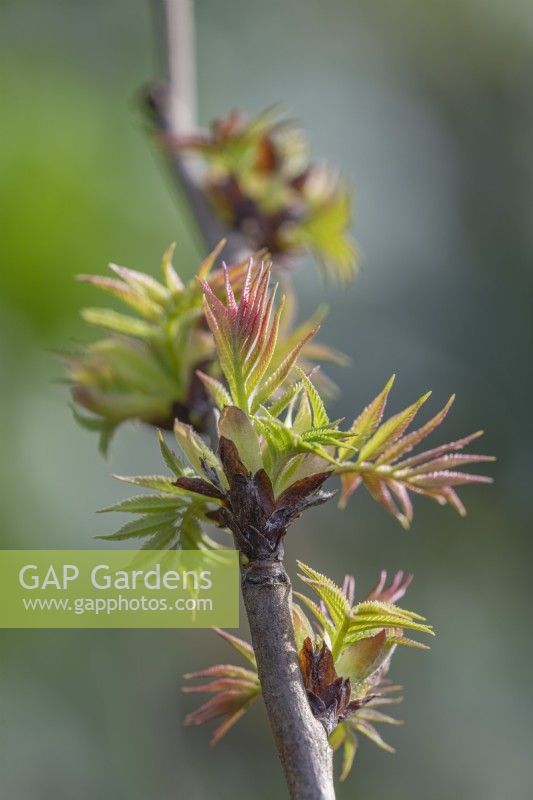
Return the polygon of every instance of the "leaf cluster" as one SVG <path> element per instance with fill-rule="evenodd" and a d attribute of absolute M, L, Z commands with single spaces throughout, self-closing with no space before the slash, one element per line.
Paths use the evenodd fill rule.
<path fill-rule="evenodd" d="M 352 212 L 351 194 L 346 184 L 327 165 L 311 163 L 306 137 L 292 121 L 279 121 L 275 108 L 268 110 L 251 119 L 239 112 L 232 112 L 228 116 L 213 123 L 209 132 L 179 139 L 169 144 L 180 153 L 193 153 L 201 158 L 205 166 L 204 189 L 222 220 L 243 236 L 252 250 L 266 248 L 276 260 L 298 257 L 307 251 L 313 255 L 326 275 L 346 284 L 354 277 L 357 260 L 356 248 L 349 234 Z"/>
<path fill-rule="evenodd" d="M 67 383 L 71 383 L 77 421 L 86 428 L 100 432 L 101 449 L 105 452 L 112 434 L 119 424 L 127 420 L 136 419 L 171 430 L 175 418 L 193 424 L 197 430 L 206 431 L 211 411 L 210 395 L 215 393 L 219 402 L 227 400 L 227 392 L 220 384 L 220 365 L 215 358 L 215 344 L 205 318 L 202 287 L 208 291 L 212 302 L 216 304 L 226 285 L 230 285 L 233 298 L 249 291 L 245 276 L 249 273 L 249 261 L 215 270 L 215 262 L 224 244 L 222 241 L 201 264 L 194 279 L 186 283 L 181 280 L 172 264 L 173 246 L 166 251 L 162 263 L 162 283 L 145 273 L 111 264 L 115 277 L 83 275 L 79 279 L 103 291 L 126 307 L 127 312 L 103 307 L 85 308 L 81 314 L 86 322 L 106 331 L 106 335 L 75 353 L 63 355 L 68 371 Z M 322 345 L 305 346 L 319 322 L 316 316 L 293 328 L 294 301 L 289 293 L 289 312 L 281 324 L 281 309 L 277 317 L 282 335 L 268 355 L 273 370 L 279 368 L 297 342 L 303 342 L 298 349 L 307 365 L 315 359 L 340 363 L 346 360 L 333 350 Z M 327 391 L 334 391 L 334 385 L 326 380 L 323 385 Z"/>
<path fill-rule="evenodd" d="M 319 603 L 300 593 L 294 594 L 311 613 L 314 627 L 300 605 L 293 603 L 293 623 L 302 677 L 313 712 L 330 733 L 330 741 L 333 749 L 343 748 L 342 780 L 349 774 L 357 747 L 357 735 L 362 734 L 384 749 L 393 752 L 375 727 L 375 723 L 400 724 L 397 720 L 382 712 L 379 707 L 385 704 L 399 702 L 401 698 L 391 697 L 397 690 L 386 678 L 392 656 L 398 644 L 426 650 L 425 645 L 404 636 L 405 629 L 431 635 L 432 629 L 421 616 L 401 608 L 395 603 L 405 592 L 413 577 L 397 573 L 391 583 L 387 586 L 387 574 L 382 571 L 379 582 L 364 600 L 354 604 L 353 597 L 354 578 L 347 575 L 342 589 L 331 580 L 299 561 L 300 577 L 317 596 Z M 215 696 L 186 717 L 186 724 L 198 724 L 219 717 L 223 720 L 211 740 L 216 742 L 244 713 L 261 692 L 253 651 L 248 643 L 223 631 L 217 631 L 252 667 L 247 669 L 224 664 L 186 675 L 186 679 L 213 677 L 212 683 L 183 689 L 188 692 L 212 692 Z"/>

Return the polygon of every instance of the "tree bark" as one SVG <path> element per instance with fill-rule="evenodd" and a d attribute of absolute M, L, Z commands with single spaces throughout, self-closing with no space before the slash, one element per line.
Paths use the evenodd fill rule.
<path fill-rule="evenodd" d="M 156 113 L 156 123 L 161 133 L 172 140 L 198 132 L 197 116 L 194 0 L 158 0 L 159 20 L 158 29 L 162 31 L 162 41 L 158 44 L 165 51 L 166 85 L 155 89 L 150 96 Z M 192 159 L 184 157 L 177 151 L 172 153 L 166 146 L 171 173 L 177 181 L 183 197 L 204 241 L 210 251 L 224 238 L 227 242 L 223 254 L 227 263 L 233 263 L 251 254 L 242 237 L 230 230 L 220 222 L 201 186 L 201 178 Z"/>
<path fill-rule="evenodd" d="M 241 579 L 242 592 L 249 623 L 265 705 L 281 762 L 285 773 L 290 795 L 293 800 L 334 800 L 335 795 L 333 783 L 332 754 L 324 727 L 313 717 L 302 681 L 295 645 L 291 611 L 291 584 L 283 565 L 276 561 L 252 561 L 242 568 Z"/>

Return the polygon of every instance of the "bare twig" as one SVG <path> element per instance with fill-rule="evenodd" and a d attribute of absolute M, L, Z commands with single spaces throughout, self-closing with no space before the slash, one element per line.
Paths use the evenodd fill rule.
<path fill-rule="evenodd" d="M 173 140 L 197 132 L 195 36 L 194 15 L 194 0 L 160 0 L 159 8 L 163 31 L 167 80 L 166 86 L 153 92 L 151 99 L 155 107 L 157 125 L 166 139 Z M 227 242 L 224 252 L 225 259 L 229 262 L 235 261 L 249 254 L 249 250 L 240 236 L 229 231 L 221 224 L 200 185 L 200 178 L 193 161 L 175 152 L 169 155 L 171 172 L 176 178 L 188 206 L 208 249 L 212 249 L 221 239 L 226 238 Z"/>
<path fill-rule="evenodd" d="M 169 83 L 168 114 L 169 126 L 174 134 L 178 136 L 194 133 L 197 129 L 196 84 L 195 34 L 194 15 L 194 0 L 165 0 L 164 7 L 166 22 L 168 62 L 168 79 Z"/>

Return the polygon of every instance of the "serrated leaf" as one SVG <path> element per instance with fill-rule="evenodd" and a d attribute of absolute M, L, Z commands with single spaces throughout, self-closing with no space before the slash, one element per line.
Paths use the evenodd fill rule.
<path fill-rule="evenodd" d="M 305 387 L 311 406 L 313 414 L 313 427 L 316 428 L 326 427 L 329 423 L 329 419 L 323 402 L 316 388 L 306 374 L 301 369 L 297 368 L 297 370 Z"/>
<path fill-rule="evenodd" d="M 161 431 L 158 429 L 158 440 L 162 456 L 166 464 L 176 477 L 181 477 L 185 471 L 185 467 L 183 463 L 170 449 L 167 444 Z"/>
<path fill-rule="evenodd" d="M 212 629 L 220 636 L 256 668 L 256 661 L 253 647 L 248 643 L 238 637 L 233 635 L 222 629 L 218 628 Z"/>
<path fill-rule="evenodd" d="M 205 443 L 201 437 L 191 426 L 181 422 L 176 419 L 174 425 L 174 430 L 177 441 L 195 472 L 201 476 L 205 476 L 205 466 L 215 473 L 220 483 L 227 488 L 227 480 L 223 472 L 220 460 L 210 448 Z"/>
<path fill-rule="evenodd" d="M 319 330 L 318 325 L 305 336 L 300 341 L 288 354 L 276 370 L 262 384 L 259 388 L 257 394 L 252 403 L 252 414 L 271 397 L 275 393 L 290 374 L 295 365 L 303 347 Z"/>
<path fill-rule="evenodd" d="M 103 509 L 98 513 L 113 512 L 119 512 L 148 514 L 157 513 L 167 510 L 178 510 L 184 506 L 187 502 L 183 496 L 176 495 L 174 496 L 155 494 L 157 495 L 140 495 L 128 498 L 112 506 Z"/>
<path fill-rule="evenodd" d="M 300 561 L 296 561 L 303 574 L 299 576 L 317 593 L 327 608 L 332 620 L 335 625 L 341 624 L 350 612 L 350 606 L 340 587 L 335 584 L 332 580 L 314 570 Z"/>
<path fill-rule="evenodd" d="M 168 493 L 175 495 L 183 494 L 178 487 L 176 487 L 174 480 L 162 475 L 136 476 L 122 476 L 114 473 L 113 477 L 119 481 L 146 488 Z"/>
<path fill-rule="evenodd" d="M 321 626 L 324 631 L 331 637 L 334 632 L 334 628 L 317 604 L 305 595 L 294 590 L 293 596 L 297 598 L 309 609 Z"/>
<path fill-rule="evenodd" d="M 359 461 L 364 461 L 377 456 L 398 439 L 403 433 L 413 420 L 420 407 L 425 403 L 432 392 L 428 392 L 411 405 L 382 424 L 366 444 L 361 448 L 359 456 Z"/>
<path fill-rule="evenodd" d="M 132 539 L 144 538 L 157 532 L 169 532 L 171 528 L 175 532 L 174 524 L 177 518 L 175 512 L 167 512 L 165 513 L 153 514 L 145 515 L 124 525 L 116 532 L 112 534 L 98 536 L 94 538 L 110 541 L 122 541 Z"/>
<path fill-rule="evenodd" d="M 232 405 L 232 399 L 228 392 L 222 383 L 213 377 L 206 374 L 199 370 L 195 373 L 197 374 L 209 394 L 212 398 L 216 406 L 221 410 L 226 406 Z"/>

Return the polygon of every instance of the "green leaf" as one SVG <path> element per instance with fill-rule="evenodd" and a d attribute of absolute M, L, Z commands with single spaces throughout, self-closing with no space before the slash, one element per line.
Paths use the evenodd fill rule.
<path fill-rule="evenodd" d="M 279 366 L 261 385 L 258 389 L 257 394 L 252 403 L 252 413 L 255 413 L 259 407 L 265 403 L 275 393 L 288 377 L 293 369 L 304 346 L 319 330 L 319 324 L 306 335 L 303 337 L 293 349 L 288 354 Z"/>
<path fill-rule="evenodd" d="M 168 302 L 169 294 L 166 288 L 156 280 L 148 274 L 110 263 L 109 267 L 114 272 L 136 291 L 140 294 L 160 305 L 164 305 Z"/>
<path fill-rule="evenodd" d="M 178 478 L 184 475 L 185 469 L 183 462 L 171 451 L 167 444 L 161 431 L 158 429 L 158 439 L 162 456 L 167 466 Z"/>
<path fill-rule="evenodd" d="M 344 781 L 348 776 L 352 768 L 358 745 L 356 736 L 354 734 L 348 727 L 347 729 L 343 744 L 343 761 L 339 781 Z"/>
<path fill-rule="evenodd" d="M 139 513 L 146 514 L 158 513 L 167 510 L 178 510 L 184 506 L 187 502 L 183 496 L 157 495 L 140 495 L 128 498 L 112 506 L 103 509 L 98 513 L 111 512 Z"/>
<path fill-rule="evenodd" d="M 178 547 L 180 542 L 181 536 L 179 528 L 171 524 L 162 528 L 143 543 L 142 550 L 157 550 L 174 549 Z"/>
<path fill-rule="evenodd" d="M 222 629 L 218 628 L 214 628 L 215 632 L 219 635 L 239 653 L 257 669 L 255 654 L 251 645 L 238 637 L 233 635 Z"/>
<path fill-rule="evenodd" d="M 168 513 L 153 514 L 145 515 L 124 525 L 115 533 L 96 537 L 97 539 L 113 541 L 119 541 L 142 538 L 163 531 L 168 532 L 170 527 L 175 530 L 173 526 L 176 521 L 176 516 L 175 512 L 166 512 Z"/>
<path fill-rule="evenodd" d="M 364 638 L 351 645 L 343 646 L 335 665 L 338 674 L 345 678 L 349 678 L 354 688 L 366 680 L 384 665 L 390 657 L 394 649 L 394 644 L 387 636 L 386 631 L 382 630 L 378 634 Z"/>
<path fill-rule="evenodd" d="M 330 637 L 334 634 L 334 629 L 317 604 L 305 595 L 294 590 L 293 596 L 297 598 L 310 610 L 324 630 Z"/>
<path fill-rule="evenodd" d="M 162 492 L 166 492 L 173 495 L 182 495 L 183 493 L 179 487 L 175 486 L 173 478 L 161 475 L 135 476 L 122 476 L 114 473 L 113 477 L 120 481 L 138 486 Z"/>
<path fill-rule="evenodd" d="M 347 599 L 340 588 L 330 579 L 314 570 L 300 561 L 296 561 L 303 574 L 299 576 L 306 583 L 312 587 L 324 603 L 330 615 L 333 622 L 336 626 L 342 623 L 347 615 L 350 613 L 350 606 Z"/>
<path fill-rule="evenodd" d="M 411 405 L 398 414 L 392 417 L 380 426 L 376 432 L 366 444 L 362 448 L 359 455 L 359 460 L 364 461 L 377 456 L 398 439 L 403 433 L 413 420 L 419 409 L 427 400 L 432 392 L 428 392 Z"/>
<path fill-rule="evenodd" d="M 349 432 L 354 435 L 347 441 L 351 444 L 359 448 L 374 434 L 380 423 L 383 415 L 389 394 L 395 379 L 394 373 L 387 383 L 384 388 L 354 421 Z M 350 454 L 346 451 L 342 453 L 344 457 Z"/>
<path fill-rule="evenodd" d="M 201 476 L 205 476 L 204 465 L 205 465 L 216 473 L 221 484 L 227 488 L 227 480 L 224 474 L 220 460 L 204 442 L 200 436 L 191 426 L 181 422 L 176 419 L 174 425 L 174 430 L 177 441 L 189 462 L 197 474 Z"/>
<path fill-rule="evenodd" d="M 308 395 L 313 413 L 313 426 L 316 428 L 326 427 L 329 423 L 329 419 L 323 402 L 317 390 L 305 373 L 298 367 L 297 370 L 300 375 L 301 379 L 305 386 L 307 395 Z"/>
<path fill-rule="evenodd" d="M 275 401 L 268 408 L 269 413 L 274 417 L 278 417 L 289 405 L 303 389 L 303 383 L 299 381 L 293 384 Z"/>
<path fill-rule="evenodd" d="M 79 275 L 77 279 L 95 286 L 116 297 L 127 305 L 131 307 L 146 319 L 155 320 L 159 319 L 163 310 L 161 306 L 135 290 L 130 286 L 122 281 L 112 278 L 103 277 L 92 275 Z"/>
<path fill-rule="evenodd" d="M 100 308 L 86 308 L 81 311 L 82 318 L 88 323 L 106 328 L 113 331 L 143 339 L 147 339 L 153 336 L 156 331 L 154 326 L 140 319 L 108 309 Z"/>
<path fill-rule="evenodd" d="M 219 424 L 219 429 L 220 435 L 232 441 L 236 447 L 242 462 L 251 473 L 254 474 L 263 467 L 260 444 L 258 437 L 249 418 L 242 410 L 235 406 L 230 405 L 224 408 L 220 417 Z"/>
<path fill-rule="evenodd" d="M 347 629 L 346 641 L 356 641 L 358 636 L 362 634 L 366 635 L 368 631 L 380 628 L 404 628 L 434 635 L 432 627 L 421 622 L 424 618 L 419 615 L 400 609 L 394 605 L 377 601 L 365 601 L 354 607 Z"/>
<path fill-rule="evenodd" d="M 232 399 L 228 392 L 222 383 L 216 379 L 198 370 L 196 374 L 197 374 L 206 389 L 212 398 L 216 406 L 221 410 L 226 406 L 232 405 Z"/>
<path fill-rule="evenodd" d="M 293 602 L 292 605 L 292 619 L 297 649 L 299 651 L 301 648 L 305 639 L 309 637 L 312 640 L 314 640 L 314 633 L 310 623 L 300 606 Z"/>

